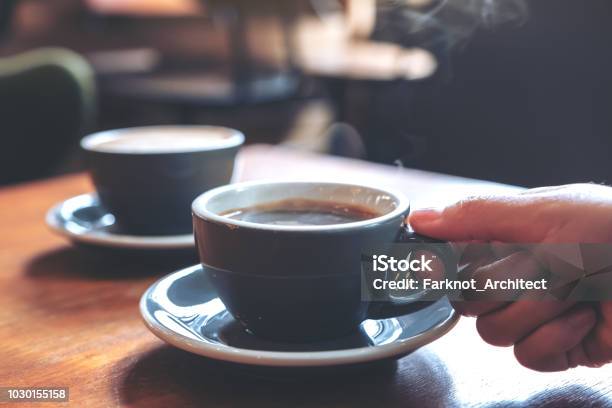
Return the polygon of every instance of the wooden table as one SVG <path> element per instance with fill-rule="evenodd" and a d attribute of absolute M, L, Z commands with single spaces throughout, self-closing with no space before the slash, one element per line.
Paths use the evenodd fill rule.
<path fill-rule="evenodd" d="M 454 406 L 522 406 L 530 404 L 553 406 L 612 406 L 612 366 L 596 369 L 575 369 L 568 372 L 548 374 L 532 372 L 522 367 L 514 360 L 512 350 L 491 347 L 479 339 L 472 319 L 463 319 L 453 331 L 443 338 L 396 363 L 386 362 L 354 367 L 308 370 L 258 369 L 218 363 L 167 346 L 147 331 L 140 320 L 137 303 L 144 290 L 162 275 L 195 261 L 189 256 L 180 258 L 112 256 L 108 254 L 84 253 L 48 231 L 43 222 L 45 211 L 57 201 L 92 189 L 85 175 L 74 175 L 0 189 L 0 386 L 70 386 L 71 407 L 146 407 L 279 406 L 404 406 L 427 407 Z M 468 194 L 510 188 L 495 184 L 335 158 L 318 156 L 265 146 L 251 146 L 241 152 L 237 177 L 243 179 L 274 178 L 317 178 L 369 182 L 399 187 L 412 197 L 417 206 L 438 203 Z"/>

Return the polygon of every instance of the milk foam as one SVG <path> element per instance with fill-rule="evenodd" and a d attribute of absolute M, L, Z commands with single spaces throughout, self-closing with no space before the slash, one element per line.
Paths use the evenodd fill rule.
<path fill-rule="evenodd" d="M 90 140 L 85 140 L 84 147 L 91 150 L 113 153 L 132 153 L 136 154 L 151 153 L 173 153 L 206 150 L 211 150 L 238 145 L 243 141 L 240 133 L 225 128 L 209 127 L 152 127 L 150 128 L 135 128 L 108 132 Z"/>

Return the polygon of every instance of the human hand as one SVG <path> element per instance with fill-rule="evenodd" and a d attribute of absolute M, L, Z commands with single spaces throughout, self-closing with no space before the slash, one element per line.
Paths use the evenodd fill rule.
<path fill-rule="evenodd" d="M 598 185 L 577 184 L 564 186 L 539 188 L 509 195 L 469 198 L 443 209 L 416 210 L 408 218 L 415 232 L 436 238 L 456 242 L 553 243 L 612 243 L 612 188 Z M 477 316 L 477 328 L 482 338 L 489 343 L 498 346 L 513 346 L 517 360 L 526 367 L 540 371 L 559 371 L 580 365 L 592 367 L 600 366 L 612 361 L 612 301 L 593 302 L 520 300 L 513 302 L 469 301 L 454 304 L 456 309 L 464 315 Z M 518 250 L 493 263 L 484 258 L 478 267 L 470 271 L 472 278 L 518 276 L 532 278 L 542 274 L 542 263 L 531 254 Z M 478 294 L 472 292 L 470 298 L 478 299 Z"/>

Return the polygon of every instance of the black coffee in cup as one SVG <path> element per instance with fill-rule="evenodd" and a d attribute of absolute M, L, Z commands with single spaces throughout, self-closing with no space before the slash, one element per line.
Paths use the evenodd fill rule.
<path fill-rule="evenodd" d="M 381 216 L 380 212 L 366 206 L 341 202 L 318 200 L 303 198 L 291 198 L 282 200 L 260 204 L 254 206 L 229 210 L 222 213 L 226 217 L 258 224 L 295 226 L 300 225 L 329 225 L 342 224 L 371 219 Z"/>

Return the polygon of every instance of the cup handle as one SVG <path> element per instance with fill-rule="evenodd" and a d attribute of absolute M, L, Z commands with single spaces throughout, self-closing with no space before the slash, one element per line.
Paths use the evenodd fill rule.
<path fill-rule="evenodd" d="M 423 251 L 433 253 L 442 261 L 445 279 L 454 280 L 457 274 L 457 267 L 452 246 L 448 242 L 421 235 L 416 233 L 407 225 L 402 226 L 394 243 L 409 243 L 418 251 L 421 246 Z M 424 291 L 416 296 L 423 298 L 427 297 L 428 300 L 414 300 L 414 298 L 407 300 L 400 300 L 393 298 L 387 293 L 384 294 L 386 300 L 371 302 L 368 309 L 368 318 L 377 319 L 381 319 L 395 317 L 418 311 L 430 305 L 444 296 L 444 292 L 438 290 L 435 298 L 432 299 L 431 291 Z M 431 244 L 440 244 L 438 245 L 429 245 Z"/>

